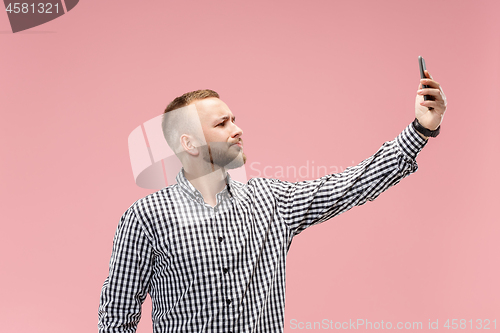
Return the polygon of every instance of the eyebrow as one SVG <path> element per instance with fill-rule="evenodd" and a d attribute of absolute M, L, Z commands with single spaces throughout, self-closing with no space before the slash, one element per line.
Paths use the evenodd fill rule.
<path fill-rule="evenodd" d="M 225 115 L 226 116 L 223 116 L 217 119 L 216 122 L 217 123 L 219 123 L 221 120 L 224 121 L 229 119 L 229 116 Z M 235 117 L 234 115 L 232 118 L 232 119 L 234 122 L 236 118 Z"/>

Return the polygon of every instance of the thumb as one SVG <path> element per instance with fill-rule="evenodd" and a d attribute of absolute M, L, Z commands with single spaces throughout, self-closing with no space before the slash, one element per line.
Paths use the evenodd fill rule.
<path fill-rule="evenodd" d="M 427 71 L 429 70 L 425 70 L 425 73 L 426 77 L 431 78 L 429 79 L 433 79 L 429 72 Z"/>

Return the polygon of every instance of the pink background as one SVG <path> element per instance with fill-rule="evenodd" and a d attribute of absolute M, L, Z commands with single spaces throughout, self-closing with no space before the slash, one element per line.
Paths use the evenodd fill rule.
<path fill-rule="evenodd" d="M 417 56 L 424 56 L 430 73 L 443 87 L 449 102 L 440 137 L 431 140 L 418 157 L 419 170 L 374 201 L 307 230 L 294 239 L 288 257 L 285 332 L 294 332 L 289 321 L 310 322 L 326 319 L 342 322 L 363 319 L 373 322 L 423 322 L 425 332 L 429 321 L 439 320 L 439 331 L 447 319 L 487 319 L 500 321 L 500 259 L 498 203 L 500 52 L 499 1 L 129 1 L 82 1 L 67 15 L 32 29 L 12 35 L 6 13 L 0 14 L 1 191 L 0 268 L 0 331 L 16 333 L 97 332 L 97 311 L 102 283 L 106 277 L 114 232 L 122 213 L 136 200 L 154 191 L 140 188 L 134 183 L 126 140 L 133 129 L 161 113 L 172 99 L 188 91 L 207 88 L 216 90 L 232 110 L 243 133 L 248 166 L 258 161 L 261 171 L 265 166 L 310 165 L 347 167 L 373 154 L 386 141 L 391 140 L 413 120 L 415 95 L 419 80 Z M 147 299 L 138 332 L 151 332 L 150 303 Z M 249 177 L 258 174 L 247 168 Z"/>

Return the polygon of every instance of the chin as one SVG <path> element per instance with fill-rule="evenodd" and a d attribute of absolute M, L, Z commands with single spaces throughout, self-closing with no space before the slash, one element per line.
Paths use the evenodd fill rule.
<path fill-rule="evenodd" d="M 229 169 L 234 169 L 238 168 L 242 166 L 246 163 L 246 156 L 243 154 L 239 154 L 237 157 L 230 162 L 224 166 L 224 168 Z"/>

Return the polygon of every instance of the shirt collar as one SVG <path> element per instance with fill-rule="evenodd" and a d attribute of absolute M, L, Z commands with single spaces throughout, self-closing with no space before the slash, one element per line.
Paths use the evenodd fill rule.
<path fill-rule="evenodd" d="M 185 176 L 184 172 L 184 168 L 183 166 L 177 175 L 176 178 L 177 183 L 184 192 L 189 196 L 198 201 L 200 200 L 202 201 L 204 200 L 202 195 L 189 181 Z M 216 196 L 220 196 L 233 198 L 233 192 L 234 187 L 232 186 L 233 182 L 228 172 L 226 172 L 226 179 L 225 177 L 226 184 L 225 188 L 220 192 Z"/>

